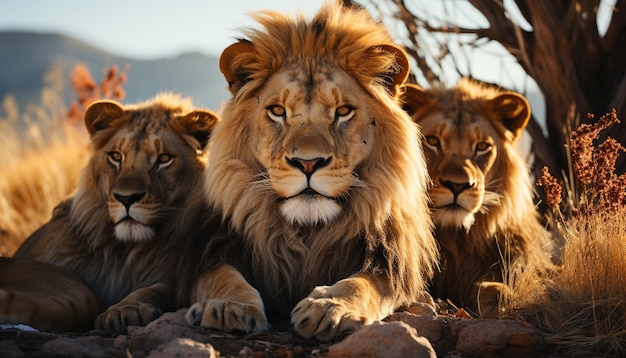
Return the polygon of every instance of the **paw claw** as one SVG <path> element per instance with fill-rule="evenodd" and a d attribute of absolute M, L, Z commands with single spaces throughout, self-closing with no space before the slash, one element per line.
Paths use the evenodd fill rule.
<path fill-rule="evenodd" d="M 215 329 L 227 332 L 239 332 L 248 333 L 254 331 L 266 330 L 269 326 L 264 311 L 263 307 L 258 307 L 254 305 L 231 301 L 226 301 L 217 299 L 213 299 L 202 303 L 196 303 L 189 309 L 186 315 L 186 322 L 190 325 L 192 325 Z"/>

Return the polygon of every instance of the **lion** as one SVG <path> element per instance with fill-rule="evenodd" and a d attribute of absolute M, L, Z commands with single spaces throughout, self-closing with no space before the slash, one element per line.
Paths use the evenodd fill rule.
<path fill-rule="evenodd" d="M 94 325 L 94 319 L 102 309 L 95 294 L 84 279 L 75 273 L 53 265 L 32 260 L 0 257 L 0 323 L 21 324 L 27 324 L 41 330 L 68 331 L 80 331 L 92 329 Z"/>
<path fill-rule="evenodd" d="M 405 51 L 395 45 L 383 26 L 374 22 L 365 11 L 346 8 L 339 4 L 327 3 L 310 21 L 267 10 L 253 16 L 265 29 L 246 31 L 247 37 L 224 49 L 219 65 L 233 96 L 225 105 L 210 141 L 211 153 L 198 198 L 177 226 L 192 242 L 183 266 L 195 268 L 188 280 L 190 307 L 186 314 L 186 323 L 225 331 L 248 332 L 267 330 L 272 322 L 290 322 L 300 335 L 327 341 L 387 316 L 424 296 L 426 282 L 433 273 L 439 259 L 427 201 L 427 171 L 416 127 L 399 103 L 399 93 L 409 74 L 409 61 Z"/>
<path fill-rule="evenodd" d="M 179 258 L 176 254 L 182 246 L 180 240 L 158 235 L 159 230 L 184 208 L 192 186 L 199 180 L 206 165 L 206 147 L 212 129 L 219 119 L 214 112 L 193 107 L 190 99 L 169 93 L 163 93 L 144 103 L 124 106 L 114 101 L 98 101 L 89 106 L 85 115 L 85 124 L 91 138 L 93 153 L 82 173 L 74 195 L 57 206 L 50 221 L 37 230 L 20 246 L 13 257 L 32 259 L 60 267 L 80 275 L 94 292 L 105 311 L 96 317 L 95 326 L 114 333 L 124 332 L 129 325 L 143 325 L 159 316 L 162 312 L 176 308 L 174 266 Z M 47 305 L 46 296 L 34 304 Z"/>
<path fill-rule="evenodd" d="M 553 244 L 550 234 L 542 225 L 533 200 L 533 187 L 528 166 L 515 147 L 530 118 L 530 106 L 522 95 L 464 77 L 455 87 L 436 87 L 426 91 L 416 85 L 408 84 L 403 95 L 404 107 L 421 128 L 423 135 L 422 141 L 432 182 L 430 188 L 431 207 L 435 222 L 435 236 L 440 246 L 442 270 L 434 276 L 430 290 L 434 297 L 451 300 L 455 305 L 480 311 L 484 316 L 495 312 L 499 295 L 509 291 L 504 282 L 503 269 L 511 273 L 516 269 L 530 265 L 539 271 L 555 269 L 552 263 Z"/>

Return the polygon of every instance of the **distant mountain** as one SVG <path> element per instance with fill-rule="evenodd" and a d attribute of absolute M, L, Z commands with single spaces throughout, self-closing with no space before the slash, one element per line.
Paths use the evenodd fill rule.
<path fill-rule="evenodd" d="M 28 103 L 40 103 L 41 90 L 45 83 L 44 77 L 53 69 L 62 71 L 64 102 L 68 104 L 74 99 L 70 79 L 70 73 L 78 63 L 87 67 L 96 81 L 100 81 L 104 69 L 115 64 L 121 69 L 128 64 L 128 82 L 124 87 L 127 93 L 124 103 L 132 103 L 145 100 L 162 91 L 173 91 L 193 98 L 195 105 L 216 109 L 220 103 L 229 98 L 229 94 L 226 88 L 226 82 L 220 72 L 217 58 L 195 53 L 184 54 L 177 57 L 151 60 L 139 60 L 115 56 L 78 40 L 63 35 L 23 32 L 0 32 L 0 100 L 9 94 L 13 94 L 22 108 Z"/>

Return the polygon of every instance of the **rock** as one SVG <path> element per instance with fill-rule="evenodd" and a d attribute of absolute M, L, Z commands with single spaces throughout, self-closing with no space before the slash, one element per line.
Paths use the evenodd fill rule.
<path fill-rule="evenodd" d="M 402 322 L 417 330 L 418 334 L 428 340 L 439 356 L 442 356 L 453 350 L 456 344 L 456 338 L 450 335 L 451 330 L 449 322 L 445 319 L 437 317 L 429 316 L 417 315 L 406 312 L 400 312 L 392 315 L 387 320 L 391 322 Z"/>
<path fill-rule="evenodd" d="M 462 318 L 451 316 L 440 317 L 420 316 L 405 312 L 398 312 L 386 319 L 391 322 L 402 322 L 414 328 L 420 336 L 427 338 L 439 356 L 445 356 L 451 354 L 457 354 L 467 356 L 493 357 L 497 356 L 506 357 L 531 357 L 547 352 L 544 338 L 541 331 L 525 323 L 513 320 L 480 319 Z"/>
<path fill-rule="evenodd" d="M 171 341 L 158 350 L 151 351 L 147 358 L 212 358 L 217 357 L 215 350 L 210 344 L 203 344 L 187 338 L 179 338 Z"/>
<path fill-rule="evenodd" d="M 433 317 L 437 315 L 434 305 L 435 304 L 423 303 L 415 303 L 411 305 L 404 311 L 411 313 L 415 315 L 426 316 L 431 316 Z"/>
<path fill-rule="evenodd" d="M 93 357 L 98 358 L 119 357 L 125 352 L 112 346 L 113 339 L 99 336 L 87 336 L 83 337 L 62 337 L 49 341 L 42 345 L 41 350 L 49 356 L 70 357 Z"/>
<path fill-rule="evenodd" d="M 427 339 L 423 337 L 419 337 L 415 329 L 404 323 L 400 322 L 374 322 L 373 324 L 365 326 L 342 341 L 329 347 L 328 357 L 430 357 L 436 357 L 435 351 Z"/>
<path fill-rule="evenodd" d="M 188 338 L 205 344 L 205 335 L 200 332 L 196 328 L 188 326 L 184 320 L 185 309 L 174 312 L 169 312 L 164 314 L 144 327 L 137 327 L 133 326 L 129 327 L 125 343 L 126 348 L 133 353 L 147 353 L 171 342 L 179 338 Z M 118 337 L 121 342 L 123 340 Z"/>
<path fill-rule="evenodd" d="M 452 335 L 458 337 L 456 347 L 456 351 L 464 355 L 479 355 L 485 357 L 534 357 L 540 355 L 545 355 L 547 351 L 545 340 L 540 330 L 525 323 L 519 321 L 503 319 L 499 320 L 471 319 L 463 319 L 455 322 L 452 326 Z"/>

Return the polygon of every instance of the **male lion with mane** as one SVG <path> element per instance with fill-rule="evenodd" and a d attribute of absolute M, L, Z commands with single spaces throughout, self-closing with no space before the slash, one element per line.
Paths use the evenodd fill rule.
<path fill-rule="evenodd" d="M 436 87 L 425 91 L 418 86 L 409 84 L 403 96 L 404 106 L 422 130 L 424 149 L 432 182 L 430 189 L 431 205 L 436 225 L 435 236 L 440 245 L 442 270 L 433 279 L 431 293 L 436 297 L 450 300 L 457 305 L 474 309 L 480 308 L 483 315 L 492 315 L 497 307 L 499 294 L 508 289 L 503 283 L 503 269 L 512 275 L 516 269 L 532 268 L 540 273 L 554 268 L 551 259 L 553 244 L 549 232 L 541 225 L 533 200 L 533 189 L 527 164 L 520 156 L 515 146 L 530 118 L 530 107 L 524 96 L 469 79 L 465 77 L 453 88 Z"/>
<path fill-rule="evenodd" d="M 73 196 L 56 206 L 51 220 L 31 235 L 18 250 L 13 257 L 33 259 L 66 269 L 84 278 L 106 310 L 96 318 L 96 327 L 115 332 L 124 332 L 129 325 L 144 325 L 165 311 L 176 308 L 173 267 L 177 262 L 176 252 L 182 249 L 181 239 L 160 236 L 158 232 L 169 218 L 184 207 L 191 188 L 200 178 L 206 163 L 206 146 L 212 129 L 219 118 L 210 111 L 193 108 L 191 101 L 166 92 L 143 104 L 125 106 L 113 101 L 100 101 L 90 105 L 85 114 L 85 122 L 94 151 L 87 165 L 82 172 L 77 189 Z M 15 309 L 27 310 L 45 309 L 50 303 L 44 295 L 26 306 L 7 302 L 6 310 Z M 68 320 L 85 321 L 70 312 Z M 71 291 L 71 286 L 57 289 Z M 84 302 L 72 302 L 79 307 Z"/>
<path fill-rule="evenodd" d="M 195 240 L 189 258 L 180 261 L 186 266 L 197 267 L 191 278 L 191 304 L 186 316 L 187 323 L 227 331 L 248 332 L 269 329 L 268 318 L 290 319 L 300 335 L 327 341 L 382 318 L 422 297 L 427 282 L 437 264 L 438 254 L 427 203 L 427 170 L 419 143 L 419 132 L 409 116 L 402 110 L 398 98 L 410 70 L 406 53 L 395 45 L 383 26 L 374 22 L 364 10 L 358 11 L 329 2 L 309 21 L 266 10 L 253 16 L 265 29 L 246 31 L 247 38 L 224 49 L 219 63 L 233 96 L 226 104 L 211 141 L 211 152 L 204 180 L 204 197 L 190 207 L 179 227 Z"/>

